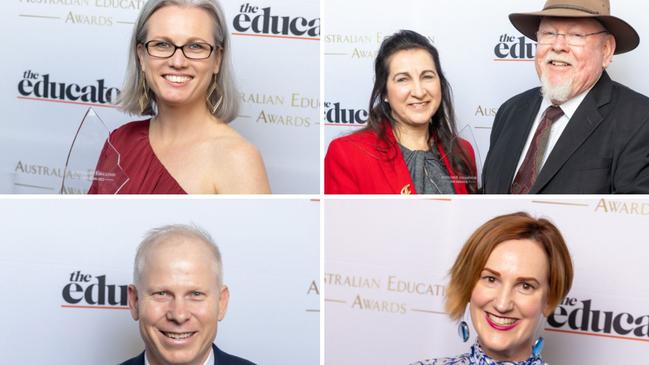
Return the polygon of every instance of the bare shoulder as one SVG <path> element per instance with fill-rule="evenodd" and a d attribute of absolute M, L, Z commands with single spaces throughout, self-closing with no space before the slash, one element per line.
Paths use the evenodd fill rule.
<path fill-rule="evenodd" d="M 232 128 L 224 124 L 219 133 L 211 138 L 210 149 L 215 163 L 214 170 L 214 179 L 217 192 L 229 194 L 240 194 L 270 193 L 270 189 L 262 156 L 258 149 Z"/>
<path fill-rule="evenodd" d="M 261 155 L 258 149 L 232 128 L 226 125 L 220 132 L 219 134 L 211 138 L 212 149 L 219 161 L 222 163 L 237 165 L 254 165 L 262 161 Z"/>

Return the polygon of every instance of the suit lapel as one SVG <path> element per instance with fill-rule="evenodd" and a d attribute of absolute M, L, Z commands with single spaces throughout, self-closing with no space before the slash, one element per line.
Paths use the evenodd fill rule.
<path fill-rule="evenodd" d="M 527 103 L 520 103 L 521 106 L 512 112 L 515 119 L 509 131 L 504 131 L 504 133 L 512 133 L 502 140 L 507 141 L 516 141 L 511 145 L 504 146 L 503 152 L 500 157 L 502 160 L 502 168 L 497 170 L 503 172 L 495 176 L 498 180 L 498 191 L 507 192 L 511 191 L 511 186 L 521 155 L 539 109 L 542 99 L 539 91 L 534 98 Z"/>
<path fill-rule="evenodd" d="M 212 346 L 213 351 L 214 355 L 214 365 L 220 365 L 224 364 L 227 365 L 228 363 L 223 352 L 213 343 Z"/>
<path fill-rule="evenodd" d="M 605 71 L 598 82 L 584 99 L 568 123 L 548 157 L 539 174 L 535 183 L 530 190 L 530 194 L 536 194 L 548 184 L 566 162 L 585 141 L 598 126 L 602 122 L 603 118 L 598 109 L 609 102 L 611 97 L 611 82 Z"/>

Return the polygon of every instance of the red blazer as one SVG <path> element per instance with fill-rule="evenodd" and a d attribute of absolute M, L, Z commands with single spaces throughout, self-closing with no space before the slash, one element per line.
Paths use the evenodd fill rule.
<path fill-rule="evenodd" d="M 386 135 L 389 141 L 388 145 L 380 140 L 375 132 L 367 130 L 356 133 L 333 140 L 329 145 L 325 159 L 325 194 L 417 194 L 408 169 L 391 127 L 389 123 L 386 123 Z M 453 178 L 454 191 L 458 194 L 468 194 L 467 184 L 476 182 Z M 460 139 L 460 145 L 469 153 L 472 171 L 476 171 L 473 147 L 466 140 Z M 446 169 L 452 177 L 456 175 L 445 153 L 439 144 L 437 144 L 443 163 Z"/>

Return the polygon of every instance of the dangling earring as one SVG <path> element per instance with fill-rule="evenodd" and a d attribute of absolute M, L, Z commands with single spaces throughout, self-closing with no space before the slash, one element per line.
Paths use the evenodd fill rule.
<path fill-rule="evenodd" d="M 148 93 L 148 88 L 146 82 L 146 78 L 144 72 L 144 70 L 142 70 L 140 75 L 141 79 L 141 83 L 142 93 L 138 101 L 140 109 L 140 114 L 143 114 L 145 112 L 145 108 L 147 108 L 149 102 Z"/>
<path fill-rule="evenodd" d="M 216 104 L 213 105 L 211 99 L 212 101 L 212 95 L 217 89 L 217 82 L 216 78 L 217 76 L 218 75 L 214 74 L 213 79 L 208 91 L 207 99 L 207 103 L 208 107 L 212 114 L 215 114 L 221 105 L 223 100 L 223 94 L 220 95 L 218 100 Z"/>
<path fill-rule="evenodd" d="M 535 357 L 539 357 L 543 348 L 544 342 L 544 338 L 541 336 L 539 336 L 535 341 L 533 345 L 532 346 L 532 352 Z"/>
<path fill-rule="evenodd" d="M 544 339 L 542 336 L 538 336 L 534 342 L 532 346 L 532 353 L 534 357 L 540 357 L 541 352 L 543 348 L 544 343 Z M 535 333 L 539 333 L 539 327 L 541 327 L 544 322 L 544 317 L 542 317 L 542 318 L 537 325 L 537 329 L 536 329 Z"/>
<path fill-rule="evenodd" d="M 458 323 L 458 334 L 462 340 L 462 341 L 466 343 L 469 339 L 470 335 L 469 327 L 467 321 L 466 322 L 467 313 L 468 309 L 469 311 L 470 304 L 467 304 L 464 315 L 463 319 Z"/>

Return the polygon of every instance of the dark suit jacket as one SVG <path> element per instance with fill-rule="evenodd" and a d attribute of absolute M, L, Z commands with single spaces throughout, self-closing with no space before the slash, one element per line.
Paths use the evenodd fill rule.
<path fill-rule="evenodd" d="M 325 159 L 325 194 L 417 194 L 407 166 L 389 123 L 385 122 L 386 133 L 388 144 L 384 143 L 375 132 L 367 130 L 345 136 L 334 140 L 330 144 Z M 452 182 L 456 194 L 467 194 L 468 190 L 466 183 L 475 183 L 475 180 L 454 178 Z M 473 149 L 469 142 L 459 138 L 459 144 L 468 153 L 472 170 L 475 171 L 475 162 Z M 443 163 L 450 176 L 456 175 L 444 150 L 437 144 L 438 149 Z"/>
<path fill-rule="evenodd" d="M 215 359 L 214 365 L 256 365 L 249 361 L 226 353 L 222 351 L 212 343 L 212 347 L 214 351 Z M 141 354 L 122 363 L 119 365 L 145 365 L 144 355 L 144 351 Z"/>
<path fill-rule="evenodd" d="M 599 80 L 586 96 L 570 120 L 544 164 L 530 193 L 579 194 L 637 193 L 649 193 L 649 98 L 611 80 L 605 71 Z M 511 98 L 500 107 L 494 120 L 489 149 L 483 170 L 483 192 L 490 194 L 509 193 L 519 160 L 542 100 L 540 88 L 535 88 Z"/>

